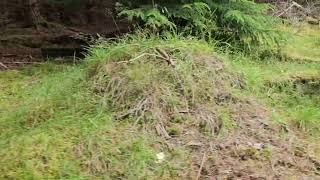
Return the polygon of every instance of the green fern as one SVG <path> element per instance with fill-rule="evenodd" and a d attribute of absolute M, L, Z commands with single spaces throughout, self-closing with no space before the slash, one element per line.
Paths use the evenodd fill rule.
<path fill-rule="evenodd" d="M 156 30 L 161 28 L 166 29 L 168 28 L 169 29 L 172 31 L 176 29 L 176 25 L 168 19 L 168 17 L 160 12 L 159 10 L 155 8 L 146 7 L 144 8 L 138 8 L 130 10 L 124 10 L 118 14 L 121 16 L 127 16 L 129 21 L 134 21 L 135 19 L 143 21 L 145 26 L 151 28 L 152 30 Z"/>
<path fill-rule="evenodd" d="M 183 0 L 173 2 L 168 0 L 151 1 L 138 1 L 133 4 L 137 7 L 133 8 L 129 1 L 123 0 L 129 10 L 123 10 L 120 14 L 128 17 L 130 21 L 138 22 L 156 31 L 170 30 L 187 35 L 192 35 L 210 40 L 213 39 L 223 43 L 230 44 L 234 47 L 246 50 L 251 50 L 258 47 L 261 49 L 265 48 L 270 49 L 278 49 L 282 43 L 286 39 L 283 33 L 276 28 L 280 23 L 279 19 L 267 15 L 268 12 L 274 10 L 274 7 L 268 4 L 257 4 L 252 1 L 246 0 Z"/>
<path fill-rule="evenodd" d="M 134 21 L 143 22 L 144 26 L 151 28 L 154 30 L 158 29 L 161 30 L 166 29 L 175 30 L 179 29 L 186 33 L 205 36 L 203 35 L 211 36 L 211 31 L 214 30 L 215 24 L 212 20 L 213 16 L 209 6 L 205 3 L 197 2 L 192 3 L 184 4 L 172 4 L 169 6 L 165 6 L 158 4 L 156 6 L 150 5 L 146 5 L 142 7 L 127 10 L 123 10 L 118 14 L 121 16 L 126 16 L 129 21 Z"/>
<path fill-rule="evenodd" d="M 274 10 L 274 7 L 268 4 L 257 4 L 251 1 L 245 0 L 236 0 L 222 1 L 218 2 L 210 0 L 209 4 L 211 8 L 215 13 L 216 17 L 215 21 L 217 22 L 219 29 L 218 33 L 216 33 L 216 38 L 222 41 L 226 41 L 228 42 L 250 50 L 252 46 L 257 47 L 266 47 L 276 49 L 283 43 L 286 38 L 283 32 L 277 30 L 277 26 L 280 24 L 280 20 L 274 17 L 267 15 L 267 12 Z"/>
<path fill-rule="evenodd" d="M 168 14 L 170 18 L 175 20 L 175 22 L 185 22 L 179 25 L 181 30 L 182 28 L 185 33 L 186 33 L 204 37 L 205 36 L 209 37 L 212 36 L 212 32 L 217 29 L 216 28 L 216 24 L 213 20 L 213 14 L 210 8 L 206 3 L 196 2 L 194 3 L 190 3 L 181 5 L 176 8 L 171 8 L 168 10 Z"/>

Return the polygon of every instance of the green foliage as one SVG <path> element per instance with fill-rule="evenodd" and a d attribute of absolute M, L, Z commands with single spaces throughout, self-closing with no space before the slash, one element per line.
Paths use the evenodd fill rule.
<path fill-rule="evenodd" d="M 198 37 L 209 39 L 209 40 L 213 38 L 219 41 L 223 44 L 229 44 L 234 48 L 238 48 L 250 50 L 254 47 L 263 47 L 269 49 L 277 49 L 284 40 L 285 38 L 284 34 L 276 28 L 280 22 L 277 18 L 273 17 L 267 15 L 267 12 L 273 10 L 272 5 L 262 4 L 257 4 L 251 1 L 245 0 L 225 0 L 217 1 L 207 0 L 205 1 L 175 1 L 174 3 L 170 1 L 155 1 L 154 3 L 146 2 L 138 2 L 133 5 L 125 1 L 124 4 L 127 5 L 126 9 L 121 11 L 120 14 L 128 17 L 130 21 L 139 21 L 147 27 L 152 27 L 152 29 L 161 31 L 166 30 L 174 30 L 185 35 L 194 35 Z"/>
<path fill-rule="evenodd" d="M 217 33 L 218 39 L 228 42 L 232 42 L 233 44 L 238 43 L 240 47 L 244 47 L 249 49 L 255 46 L 269 47 L 273 47 L 277 48 L 281 43 L 284 39 L 284 35 L 281 31 L 277 30 L 277 25 L 279 25 L 279 20 L 271 16 L 267 16 L 267 12 L 273 10 L 272 6 L 268 4 L 257 4 L 251 1 L 243 0 L 237 1 L 231 0 L 217 3 L 219 2 L 212 1 L 209 6 L 215 11 L 216 19 L 219 29 Z"/>
<path fill-rule="evenodd" d="M 155 30 L 162 28 L 173 30 L 176 28 L 176 25 L 169 20 L 168 17 L 162 14 L 161 14 L 159 10 L 154 8 L 136 8 L 138 9 L 130 10 L 124 10 L 118 15 L 124 15 L 128 17 L 129 21 L 133 21 L 136 18 L 141 19 L 144 23 L 145 21 L 145 26 Z"/>
<path fill-rule="evenodd" d="M 183 31 L 184 33 L 193 34 L 197 36 L 206 37 L 211 37 L 214 30 L 215 32 L 216 28 L 216 25 L 214 21 L 212 21 L 213 16 L 212 12 L 210 8 L 206 3 L 198 2 L 193 2 L 195 3 L 184 4 L 180 7 L 173 9 L 170 11 L 168 11 L 168 14 L 171 19 L 176 19 L 178 20 L 177 24 L 181 23 L 180 26 L 180 30 L 183 26 Z"/>
<path fill-rule="evenodd" d="M 182 30 L 191 34 L 203 35 L 211 32 L 207 30 L 213 30 L 215 26 L 211 20 L 212 16 L 209 6 L 207 4 L 199 2 L 194 3 L 184 4 L 177 4 L 173 6 L 163 6 L 159 5 L 155 6 L 149 5 L 133 9 L 126 10 L 122 10 L 119 15 L 123 15 L 128 17 L 129 21 L 137 19 L 142 21 L 146 27 L 150 27 L 154 30 L 161 30 L 168 29 L 172 31 L 178 30 Z"/>

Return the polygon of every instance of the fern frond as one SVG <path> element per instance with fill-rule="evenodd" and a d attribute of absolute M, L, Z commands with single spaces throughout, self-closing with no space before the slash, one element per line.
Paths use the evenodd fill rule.
<path fill-rule="evenodd" d="M 253 47 L 268 46 L 277 48 L 285 38 L 282 32 L 278 31 L 276 27 L 280 22 L 277 18 L 268 16 L 267 13 L 274 10 L 274 6 L 267 4 L 257 4 L 253 1 L 249 0 L 178 0 L 174 1 L 166 0 L 156 0 L 156 4 L 152 4 L 147 0 L 141 0 L 134 4 L 139 8 L 131 8 L 131 10 L 124 10 L 119 14 L 127 16 L 130 21 L 137 20 L 141 22 L 147 27 L 156 30 L 163 31 L 161 30 L 177 31 L 183 34 L 193 35 L 202 38 L 209 39 L 214 38 L 218 41 L 227 44 L 232 44 L 243 49 L 250 49 Z M 131 3 L 127 0 L 122 0 L 129 4 Z"/>

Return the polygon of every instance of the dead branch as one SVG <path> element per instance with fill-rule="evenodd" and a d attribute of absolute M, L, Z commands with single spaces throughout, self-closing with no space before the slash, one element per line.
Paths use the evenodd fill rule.
<path fill-rule="evenodd" d="M 5 57 L 16 57 L 18 55 L 14 54 L 3 54 L 0 56 Z"/>
<path fill-rule="evenodd" d="M 6 64 L 42 64 L 44 63 L 38 62 L 6 62 Z"/>
<path fill-rule="evenodd" d="M 0 66 L 4 68 L 6 70 L 9 68 L 4 64 L 1 62 L 0 61 Z"/>
<path fill-rule="evenodd" d="M 139 59 L 143 57 L 144 56 L 152 56 L 163 59 L 163 57 L 161 56 L 156 55 L 156 54 L 147 53 L 143 53 L 138 56 L 131 59 L 127 61 L 121 61 L 115 62 L 119 64 L 126 63 L 130 63 L 134 62 L 134 61 Z"/>
<path fill-rule="evenodd" d="M 304 12 L 307 11 L 303 8 L 304 7 L 294 1 L 292 1 L 292 4 L 286 9 L 276 16 L 279 17 L 286 13 L 294 7 L 296 7 L 300 9 Z"/>
<path fill-rule="evenodd" d="M 176 64 L 167 53 L 163 50 L 157 47 L 157 48 L 154 49 L 160 54 L 162 59 L 166 60 L 167 63 L 174 67 L 175 67 Z"/>
<path fill-rule="evenodd" d="M 165 51 L 159 48 L 155 48 L 155 50 L 159 55 L 148 53 L 143 53 L 138 56 L 131 59 L 127 61 L 121 61 L 116 63 L 131 63 L 145 56 L 153 56 L 157 58 L 163 59 L 164 60 L 170 65 L 173 67 L 175 67 L 176 63 Z"/>
<path fill-rule="evenodd" d="M 138 115 L 139 112 L 143 112 L 146 108 L 147 104 L 148 106 L 149 100 L 150 99 L 146 98 L 144 99 L 143 99 L 134 107 L 128 110 L 128 111 L 121 114 L 115 117 L 117 118 L 114 119 L 119 120 L 123 119 L 125 118 L 132 114 L 137 115 Z"/>

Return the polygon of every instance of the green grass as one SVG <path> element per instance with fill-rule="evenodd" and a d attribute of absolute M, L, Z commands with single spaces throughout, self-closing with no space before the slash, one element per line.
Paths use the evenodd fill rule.
<path fill-rule="evenodd" d="M 295 33 L 292 39 L 290 39 L 288 44 L 284 49 L 284 53 L 290 58 L 298 60 L 299 60 L 320 61 L 320 27 L 318 26 L 314 26 L 306 24 L 303 24 L 301 29 L 299 29 L 299 31 Z"/>
<path fill-rule="evenodd" d="M 298 62 L 286 61 L 284 62 L 273 60 L 263 62 L 259 61 L 249 60 L 245 58 L 238 57 L 237 60 L 232 61 L 232 67 L 237 71 L 243 74 L 246 81 L 249 87 L 247 93 L 253 94 L 266 104 L 265 105 L 277 116 L 276 121 L 280 121 L 282 123 L 291 124 L 307 133 L 318 135 L 320 132 L 320 109 L 319 105 L 320 101 L 320 89 L 311 89 L 312 93 L 310 94 L 295 88 L 293 83 L 294 77 L 305 78 L 312 76 L 319 77 L 320 71 L 320 63 L 316 62 Z M 279 86 L 269 86 L 268 82 L 280 83 Z M 319 84 L 320 82 L 313 82 Z M 282 79 L 287 80 L 287 82 Z"/>
<path fill-rule="evenodd" d="M 184 40 L 178 40 L 172 36 L 160 41 L 157 37 L 141 36 L 137 39 L 129 39 L 135 36 L 120 39 L 117 43 L 103 42 L 92 48 L 87 59 L 89 63 L 77 66 L 58 65 L 50 63 L 18 70 L 0 72 L 0 179 L 152 179 L 178 179 L 185 173 L 190 171 L 191 158 L 192 154 L 187 149 L 176 147 L 170 150 L 162 139 L 150 130 L 152 125 L 147 123 L 143 124 L 136 124 L 131 121 L 116 121 L 109 103 L 104 97 L 94 91 L 98 85 L 91 77 L 98 74 L 98 78 L 105 78 L 102 71 L 97 72 L 97 67 L 106 68 L 106 62 L 120 60 L 128 60 L 145 52 L 152 53 L 150 47 L 157 46 L 175 50 L 174 57 L 181 58 L 191 56 L 183 53 L 187 49 L 189 53 L 195 52 L 203 54 L 214 52 L 214 48 L 202 41 Z M 258 99 L 272 115 L 271 120 L 275 123 L 280 123 L 290 128 L 300 130 L 303 134 L 318 137 L 320 130 L 320 93 L 318 89 L 312 89 L 313 93 L 307 93 L 294 87 L 291 81 L 285 82 L 279 86 L 269 86 L 267 82 L 276 82 L 297 76 L 302 77 L 317 76 L 320 72 L 320 62 L 303 61 L 253 60 L 245 56 L 240 55 L 228 57 L 223 60 L 227 72 L 239 72 L 245 81 L 244 89 L 226 89 L 240 97 Z M 150 87 L 158 70 L 150 71 L 150 64 L 137 63 L 132 65 L 133 68 L 117 72 L 137 83 L 143 89 Z M 217 108 L 217 117 L 221 120 L 223 125 L 221 135 L 226 136 L 236 125 L 230 115 L 232 109 L 226 105 Z M 169 132 L 177 136 L 181 135 L 180 123 L 186 118 L 174 117 Z M 302 58 L 317 60 L 317 52 L 305 51 L 295 44 L 295 48 Z M 193 80 L 188 74 L 190 65 L 186 60 L 178 70 L 182 75 Z M 157 163 L 156 155 L 162 151 L 165 155 L 165 162 Z M 176 98 L 167 99 L 170 105 L 175 106 L 180 103 Z M 301 38 L 301 42 L 309 42 L 313 44 L 308 36 Z M 196 75 L 205 75 L 202 79 L 208 78 L 204 72 L 199 71 Z M 197 89 L 202 93 L 207 93 L 201 88 Z M 168 97 L 175 97 L 169 93 Z M 150 77 L 144 78 L 147 73 Z M 218 75 L 211 78 L 220 78 Z"/>
<path fill-rule="evenodd" d="M 128 123 L 122 123 L 113 121 L 109 112 L 101 104 L 87 85 L 86 77 L 88 73 L 81 67 L 65 66 L 50 64 L 46 64 L 39 67 L 29 68 L 19 71 L 0 72 L 0 82 L 1 86 L 0 137 L 0 179 L 112 179 L 121 177 L 125 179 L 152 179 L 156 177 L 177 177 L 176 170 L 185 167 L 183 163 L 175 164 L 170 161 L 183 155 L 183 151 L 174 155 L 165 157 L 169 160 L 161 164 L 155 164 L 155 158 L 157 153 L 163 152 L 167 153 L 166 149 L 161 149 L 155 142 L 158 138 L 142 133 L 138 127 Z"/>

